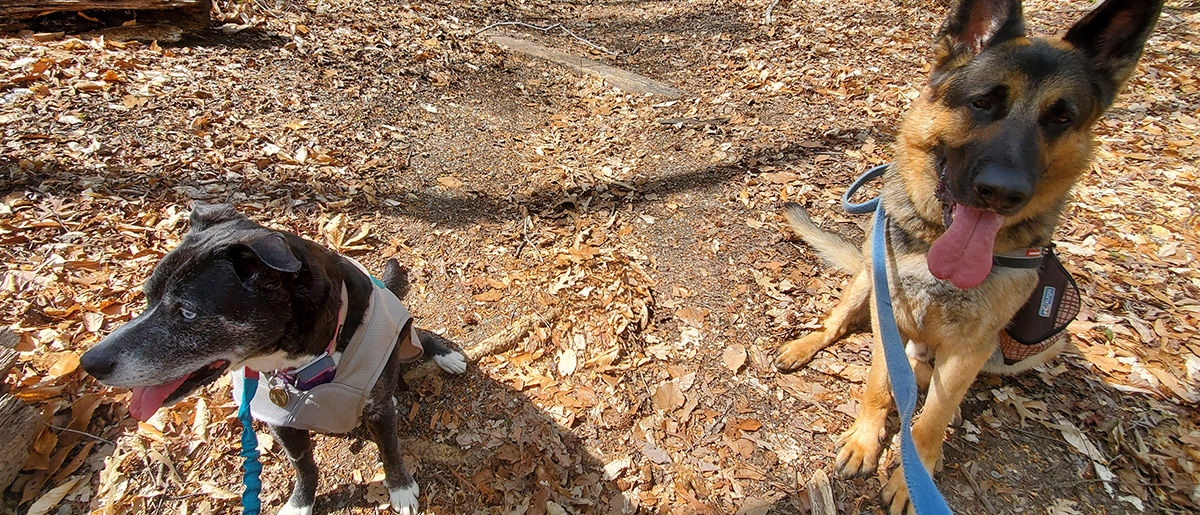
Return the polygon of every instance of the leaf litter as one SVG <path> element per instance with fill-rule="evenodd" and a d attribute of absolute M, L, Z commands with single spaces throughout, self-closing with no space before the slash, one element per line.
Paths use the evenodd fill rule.
<path fill-rule="evenodd" d="M 402 438 L 428 513 L 800 513 L 810 509 L 809 479 L 831 469 L 833 440 L 853 420 L 869 354 L 868 338 L 852 336 L 796 375 L 776 374 L 770 362 L 776 344 L 816 328 L 846 282 L 791 237 L 777 211 L 784 200 L 806 203 L 822 225 L 861 238 L 865 222 L 836 208 L 843 188 L 860 170 L 888 161 L 898 122 L 927 69 L 928 42 L 945 12 L 941 5 L 784 3 L 762 24 L 766 0 L 656 4 L 307 2 L 269 11 L 258 2 L 215 2 L 215 31 L 175 46 L 12 25 L 0 50 L 0 198 L 0 313 L 20 336 L 20 359 L 5 381 L 12 394 L 38 409 L 42 422 L 23 472 L 3 496 L 8 509 L 105 513 L 237 513 L 236 422 L 227 379 L 141 425 L 127 415 L 128 392 L 101 387 L 78 369 L 78 355 L 144 308 L 140 282 L 185 232 L 189 200 L 227 201 L 266 224 L 300 233 L 376 266 L 393 256 L 409 267 L 414 287 L 407 301 L 424 324 L 466 348 L 479 367 L 463 382 L 423 373 L 402 400 Z M 940 485 L 960 511 L 981 513 L 998 504 L 1055 512 L 1194 509 L 1200 505 L 1200 439 L 1194 407 L 1200 399 L 1200 276 L 1197 272 L 1198 14 L 1170 3 L 1132 81 L 1097 127 L 1097 163 L 1073 194 L 1055 241 L 1084 293 L 1083 313 L 1070 329 L 1075 348 L 1043 369 L 1012 378 L 982 378 L 963 407 L 965 423 L 949 437 Z M 635 96 L 504 51 L 473 35 L 479 27 L 506 20 L 554 20 L 617 55 L 599 54 L 575 39 L 505 27 L 513 35 L 672 83 L 690 93 L 674 101 Z M 365 514 L 383 503 L 374 448 L 360 438 L 317 438 L 324 510 Z M 284 502 L 293 477 L 279 447 L 263 432 L 266 504 Z M 1055 33 L 1079 13 L 1076 4 L 1054 0 L 1026 3 L 1032 32 Z M 837 480 L 837 503 L 843 511 L 874 509 L 877 480 Z"/>

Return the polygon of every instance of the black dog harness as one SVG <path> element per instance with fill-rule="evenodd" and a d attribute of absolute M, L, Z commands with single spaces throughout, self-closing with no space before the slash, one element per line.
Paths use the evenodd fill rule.
<path fill-rule="evenodd" d="M 1064 330 L 1078 314 L 1082 299 L 1074 279 L 1062 265 L 1052 247 L 1047 247 L 1038 261 L 1038 283 L 1024 305 L 1019 309 L 1000 336 L 1000 344 L 1006 365 L 1011 365 L 1038 354 L 1065 338 L 1069 338 L 1069 333 Z"/>

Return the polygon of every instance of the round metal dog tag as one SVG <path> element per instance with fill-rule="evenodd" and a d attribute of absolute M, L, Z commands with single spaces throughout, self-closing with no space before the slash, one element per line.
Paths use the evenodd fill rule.
<path fill-rule="evenodd" d="M 274 387 L 269 390 L 269 398 L 273 403 L 282 408 L 286 407 L 288 400 L 288 393 L 283 387 Z"/>

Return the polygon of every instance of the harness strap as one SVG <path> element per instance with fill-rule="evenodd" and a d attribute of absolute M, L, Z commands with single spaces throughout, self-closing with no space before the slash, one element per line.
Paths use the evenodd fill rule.
<path fill-rule="evenodd" d="M 1035 269 L 1041 267 L 1047 250 L 1043 247 L 1036 247 L 993 256 L 993 264 L 1000 267 L 1022 269 Z"/>

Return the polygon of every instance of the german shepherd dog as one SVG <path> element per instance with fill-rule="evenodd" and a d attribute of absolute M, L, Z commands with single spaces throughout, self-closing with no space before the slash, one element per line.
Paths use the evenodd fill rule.
<path fill-rule="evenodd" d="M 943 24 L 936 39 L 930 82 L 906 116 L 898 137 L 895 161 L 885 174 L 880 199 L 887 215 L 887 271 L 895 317 L 920 384 L 929 391 L 912 430 L 920 458 L 931 473 L 938 461 L 946 428 L 979 371 L 1011 373 L 1031 368 L 1054 356 L 1066 341 L 1011 366 L 999 356 L 999 335 L 1035 289 L 1038 270 L 993 267 L 993 255 L 1049 245 L 1071 188 L 1090 165 L 1093 142 L 1091 127 L 1113 101 L 1123 82 L 1131 75 L 1162 8 L 1163 0 L 1106 0 L 1058 38 L 1026 38 L 1020 0 L 963 0 Z M 870 237 L 860 250 L 846 240 L 818 229 L 799 205 L 789 204 L 784 212 L 794 230 L 827 260 L 853 274 L 848 290 L 819 330 L 779 347 L 775 365 L 786 372 L 800 367 L 870 314 L 876 338 L 864 397 L 855 423 L 840 439 L 835 468 L 848 477 L 875 472 L 887 433 L 885 423 L 893 403 L 872 295 Z M 897 470 L 883 488 L 883 499 L 892 515 L 911 509 L 902 471 Z"/>

